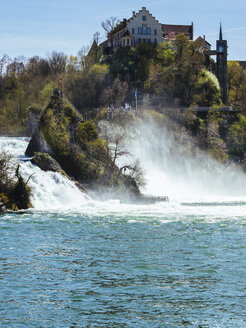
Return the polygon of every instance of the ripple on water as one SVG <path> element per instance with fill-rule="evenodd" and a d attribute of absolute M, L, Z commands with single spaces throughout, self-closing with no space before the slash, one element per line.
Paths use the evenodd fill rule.
<path fill-rule="evenodd" d="M 245 215 L 231 216 L 233 204 L 229 206 L 217 205 L 213 216 L 209 217 L 211 206 L 196 206 L 172 204 L 149 209 L 141 206 L 136 216 L 136 206 L 118 205 L 118 210 L 99 209 L 99 215 L 93 215 L 90 206 L 81 211 L 53 213 L 33 210 L 20 213 L 9 213 L 0 217 L 0 245 L 1 249 L 0 276 L 1 282 L 0 305 L 0 319 L 3 326 L 14 327 L 28 326 L 33 327 L 109 326 L 114 327 L 201 327 L 246 327 L 244 306 L 246 295 L 244 286 L 246 282 L 246 270 Z M 222 206 L 224 210 L 219 217 L 217 212 Z M 183 208 L 192 210 L 184 213 Z"/>

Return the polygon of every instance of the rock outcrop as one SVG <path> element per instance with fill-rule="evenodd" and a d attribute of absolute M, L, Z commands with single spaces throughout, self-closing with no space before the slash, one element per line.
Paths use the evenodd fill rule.
<path fill-rule="evenodd" d="M 33 163 L 37 164 L 41 169 L 61 172 L 62 171 L 70 177 L 78 182 L 81 189 L 81 184 L 87 188 L 97 190 L 101 187 L 116 190 L 115 195 L 123 195 L 133 199 L 140 197 L 140 191 L 134 179 L 129 176 L 122 174 L 121 170 L 116 166 L 110 154 L 109 148 L 106 141 L 98 137 L 96 126 L 92 121 L 83 121 L 82 117 L 67 100 L 60 96 L 54 94 L 51 98 L 49 105 L 42 111 L 38 111 L 34 108 L 29 109 L 28 130 L 32 137 L 30 142 L 26 151 L 26 156 L 33 156 Z"/>
<path fill-rule="evenodd" d="M 33 157 L 31 160 L 32 163 L 37 165 L 38 167 L 44 171 L 61 172 L 59 173 L 65 174 L 58 162 L 47 153 L 35 152 Z"/>
<path fill-rule="evenodd" d="M 53 156 L 53 153 L 42 134 L 39 128 L 39 120 L 41 116 L 42 111 L 41 110 L 36 108 L 37 107 L 31 107 L 28 112 L 28 119 L 27 128 L 29 136 L 31 136 L 31 139 L 25 153 L 25 155 L 30 157 L 34 156 L 35 152 L 40 152 L 47 153 L 51 156 Z"/>

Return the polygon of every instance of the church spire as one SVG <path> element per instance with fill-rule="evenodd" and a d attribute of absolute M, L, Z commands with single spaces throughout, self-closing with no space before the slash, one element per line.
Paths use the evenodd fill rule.
<path fill-rule="evenodd" d="M 222 33 L 222 25 L 220 22 L 220 28 L 219 41 L 222 41 L 223 40 Z"/>

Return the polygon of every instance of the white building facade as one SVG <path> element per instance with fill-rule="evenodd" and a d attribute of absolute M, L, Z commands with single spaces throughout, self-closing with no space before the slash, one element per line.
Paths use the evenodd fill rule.
<path fill-rule="evenodd" d="M 145 42 L 155 44 L 162 42 L 162 24 L 156 19 L 152 15 L 145 7 L 141 7 L 143 8 L 137 13 L 133 12 L 133 17 L 128 20 L 127 23 L 127 28 L 130 33 L 134 39 L 134 46 L 141 42 Z"/>
<path fill-rule="evenodd" d="M 143 7 L 138 13 L 134 12 L 131 18 L 127 19 L 123 19 L 108 35 L 107 40 L 103 42 L 100 46 L 102 51 L 107 48 L 115 49 L 121 46 L 125 46 L 136 47 L 139 43 L 144 42 L 154 44 L 158 44 L 164 41 L 171 41 L 175 40 L 176 36 L 181 33 L 186 35 L 189 40 L 193 40 L 193 23 L 190 25 L 175 25 L 163 24 L 158 21 L 146 8 L 147 7 Z"/>

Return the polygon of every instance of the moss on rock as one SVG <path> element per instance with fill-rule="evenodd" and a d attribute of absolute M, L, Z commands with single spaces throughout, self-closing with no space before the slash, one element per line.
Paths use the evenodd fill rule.
<path fill-rule="evenodd" d="M 111 188 L 116 187 L 123 192 L 129 191 L 131 193 L 138 194 L 139 192 L 137 185 L 133 188 L 132 185 L 126 182 L 118 167 L 113 163 L 110 153 L 107 141 L 98 137 L 96 125 L 93 121 L 83 121 L 82 117 L 78 114 L 74 108 L 68 104 L 68 102 L 61 97 L 52 97 L 49 105 L 43 110 L 39 121 L 38 132 L 39 138 L 43 138 L 51 152 L 53 157 L 59 164 L 62 170 L 71 177 L 87 185 L 95 186 L 102 185 Z M 49 167 L 56 169 L 57 167 L 48 155 L 40 154 L 40 149 L 36 149 L 39 153 L 34 155 L 33 161 L 38 165 L 45 170 Z"/>
<path fill-rule="evenodd" d="M 49 155 L 50 154 L 40 152 L 36 152 L 33 157 L 31 161 L 32 163 L 37 165 L 38 166 L 44 171 L 48 171 L 59 172 L 63 173 L 64 172 L 58 162 Z"/>

